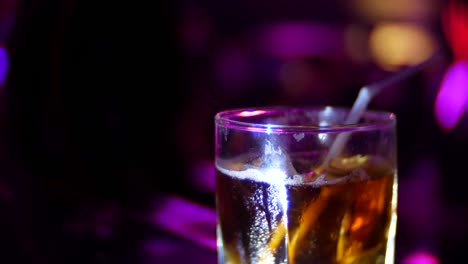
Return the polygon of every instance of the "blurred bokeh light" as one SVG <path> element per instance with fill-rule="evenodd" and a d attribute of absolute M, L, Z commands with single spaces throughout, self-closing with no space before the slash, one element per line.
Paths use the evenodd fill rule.
<path fill-rule="evenodd" d="M 7 51 L 4 47 L 0 46 L 0 87 L 3 85 L 7 76 L 8 68 L 8 56 Z"/>
<path fill-rule="evenodd" d="M 442 25 L 447 39 L 454 55 L 454 60 L 468 59 L 468 3 L 461 1 L 449 1 L 447 5 L 444 8 L 441 15 Z"/>
<path fill-rule="evenodd" d="M 432 255 L 433 254 L 423 251 L 418 251 L 409 255 L 402 260 L 402 264 L 437 264 L 441 263 L 437 257 Z"/>
<path fill-rule="evenodd" d="M 446 72 L 435 102 L 435 113 L 439 126 L 446 131 L 452 130 L 459 122 L 463 114 L 467 111 L 468 101 L 468 61 L 458 61 L 449 67 Z"/>
<path fill-rule="evenodd" d="M 397 70 L 403 66 L 409 66 L 418 64 L 429 58 L 437 48 L 437 44 L 434 38 L 429 31 L 425 28 L 412 23 L 397 23 L 383 22 L 376 25 L 370 36 L 370 47 L 373 55 L 376 61 L 382 68 L 393 71 Z"/>

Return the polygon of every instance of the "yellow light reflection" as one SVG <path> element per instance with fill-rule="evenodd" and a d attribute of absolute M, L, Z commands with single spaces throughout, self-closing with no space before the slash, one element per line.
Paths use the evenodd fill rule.
<path fill-rule="evenodd" d="M 364 221 L 363 217 L 357 217 L 352 224 L 351 229 L 351 231 L 355 231 L 359 229 L 364 225 Z"/>
<path fill-rule="evenodd" d="M 369 43 L 372 55 L 378 65 L 387 70 L 394 71 L 398 69 L 398 67 L 418 64 L 431 56 L 437 46 L 431 33 L 421 26 L 410 23 L 378 23 L 371 33 Z"/>

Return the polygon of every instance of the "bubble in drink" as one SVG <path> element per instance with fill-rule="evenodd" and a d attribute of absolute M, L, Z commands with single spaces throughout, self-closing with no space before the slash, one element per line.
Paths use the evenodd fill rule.
<path fill-rule="evenodd" d="M 384 263 L 389 230 L 395 211 L 395 201 L 392 197 L 396 169 L 391 163 L 379 157 L 357 155 L 346 158 L 336 158 L 330 161 L 325 168 L 318 167 L 303 157 L 291 157 L 291 162 L 300 174 L 289 175 L 291 168 L 281 174 L 281 168 L 268 169 L 260 161 L 250 158 L 243 160 L 217 160 L 217 186 L 218 226 L 220 251 L 224 254 L 220 258 L 221 263 L 322 263 L 331 264 Z"/>

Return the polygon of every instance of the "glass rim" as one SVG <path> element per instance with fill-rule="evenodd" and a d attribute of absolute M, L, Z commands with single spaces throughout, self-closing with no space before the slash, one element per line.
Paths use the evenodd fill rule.
<path fill-rule="evenodd" d="M 326 109 L 343 111 L 346 113 L 350 113 L 351 107 L 326 105 L 322 106 L 286 106 L 277 105 L 273 106 L 249 107 L 227 109 L 218 111 L 215 115 L 215 124 L 221 126 L 232 129 L 261 132 L 273 133 L 296 133 L 298 132 L 335 133 L 361 131 L 365 131 L 389 128 L 396 126 L 396 115 L 390 111 L 371 109 L 366 109 L 361 117 L 369 118 L 370 122 L 351 124 L 317 125 L 295 125 L 273 124 L 234 120 L 233 117 L 246 117 L 259 116 L 268 112 L 275 111 L 283 111 L 292 112 L 296 111 L 309 112 L 316 112 L 326 110 Z"/>

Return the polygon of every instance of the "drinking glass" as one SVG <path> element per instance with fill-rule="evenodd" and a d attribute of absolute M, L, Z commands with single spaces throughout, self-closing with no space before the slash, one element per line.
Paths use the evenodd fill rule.
<path fill-rule="evenodd" d="M 350 109 L 342 107 L 327 106 L 311 107 L 289 107 L 274 106 L 266 107 L 222 110 L 215 115 L 215 148 L 218 263 L 384 263 L 389 264 L 394 262 L 394 249 L 397 214 L 397 157 L 396 118 L 393 113 L 375 110 L 366 110 L 357 123 L 351 124 L 345 122 Z M 338 140 L 341 145 L 336 149 Z M 334 144 L 335 151 L 330 151 Z"/>

